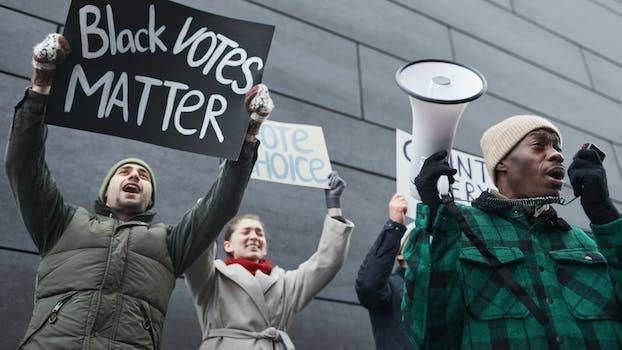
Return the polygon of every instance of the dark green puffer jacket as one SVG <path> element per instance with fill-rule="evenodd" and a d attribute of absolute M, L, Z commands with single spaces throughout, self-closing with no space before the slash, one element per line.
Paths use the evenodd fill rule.
<path fill-rule="evenodd" d="M 256 158 L 257 143 L 245 143 L 238 161 L 227 161 L 222 166 L 217 180 L 204 198 L 185 214 L 177 225 L 152 224 L 154 212 L 145 212 L 125 222 L 118 219 L 102 201 L 96 201 L 95 215 L 85 209 L 66 204 L 54 182 L 45 162 L 45 141 L 47 129 L 43 121 L 47 97 L 28 90 L 23 100 L 17 105 L 6 154 L 6 172 L 22 218 L 42 257 L 37 274 L 33 316 L 19 349 L 159 349 L 163 324 L 170 295 L 175 285 L 175 278 L 180 276 L 217 236 L 222 228 L 237 212 Z"/>

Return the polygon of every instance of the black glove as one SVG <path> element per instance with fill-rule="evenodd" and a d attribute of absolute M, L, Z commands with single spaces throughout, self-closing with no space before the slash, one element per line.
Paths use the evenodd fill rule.
<path fill-rule="evenodd" d="M 325 189 L 325 194 L 326 204 L 328 209 L 333 208 L 341 208 L 340 201 L 341 196 L 344 190 L 347 185 L 345 181 L 340 177 L 336 171 L 334 171 L 329 174 L 329 183 L 330 189 Z"/>
<path fill-rule="evenodd" d="M 593 224 L 605 224 L 617 219 L 620 215 L 611 200 L 609 195 L 606 177 L 606 173 L 601 161 L 596 151 L 588 149 L 582 149 L 574 156 L 573 161 L 568 169 L 568 175 L 574 191 L 575 196 L 581 196 L 581 203 L 587 216 Z"/>
<path fill-rule="evenodd" d="M 450 167 L 447 158 L 448 153 L 444 150 L 434 154 L 426 159 L 417 177 L 415 178 L 414 183 L 417 189 L 423 203 L 429 206 L 433 213 L 441 203 L 441 201 L 437 187 L 437 183 L 440 177 L 446 175 L 449 179 L 449 183 L 452 184 L 456 181 L 453 177 L 457 172 L 457 170 Z"/>

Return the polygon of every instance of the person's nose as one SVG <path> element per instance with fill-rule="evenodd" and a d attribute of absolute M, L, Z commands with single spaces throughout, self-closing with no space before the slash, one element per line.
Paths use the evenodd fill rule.
<path fill-rule="evenodd" d="M 134 169 L 130 172 L 129 177 L 130 179 L 134 180 L 139 181 L 140 177 L 139 176 L 138 170 Z"/>
<path fill-rule="evenodd" d="M 550 147 L 550 149 L 548 158 L 551 162 L 552 161 L 560 163 L 563 163 L 564 159 L 564 157 L 562 153 L 558 150 L 553 147 Z"/>

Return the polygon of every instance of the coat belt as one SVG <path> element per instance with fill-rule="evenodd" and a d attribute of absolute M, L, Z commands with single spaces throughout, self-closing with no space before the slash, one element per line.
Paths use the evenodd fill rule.
<path fill-rule="evenodd" d="M 226 337 L 240 339 L 262 339 L 271 340 L 275 342 L 282 342 L 285 346 L 287 350 L 295 350 L 295 346 L 286 332 L 273 327 L 269 327 L 259 332 L 254 332 L 236 329 L 221 328 L 219 329 L 209 329 L 208 333 L 205 340 L 212 338 L 222 337 Z"/>

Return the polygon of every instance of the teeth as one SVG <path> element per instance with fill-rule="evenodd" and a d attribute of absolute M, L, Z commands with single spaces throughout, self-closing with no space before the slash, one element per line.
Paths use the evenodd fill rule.
<path fill-rule="evenodd" d="M 134 185 L 129 184 L 123 187 L 123 191 L 129 192 L 132 193 L 138 193 L 138 187 Z"/>

